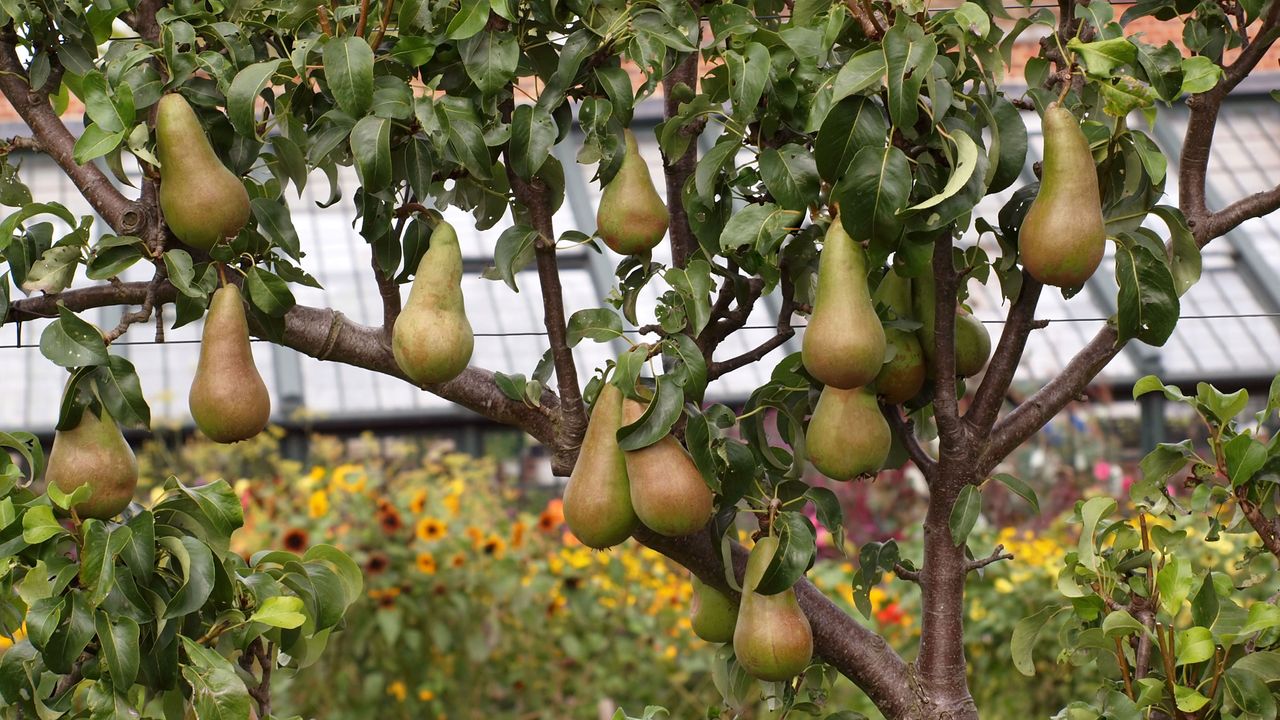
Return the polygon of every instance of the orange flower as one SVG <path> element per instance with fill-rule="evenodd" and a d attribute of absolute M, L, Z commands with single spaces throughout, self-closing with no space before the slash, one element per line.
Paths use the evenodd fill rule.
<path fill-rule="evenodd" d="M 525 523 L 521 521 L 517 521 L 512 527 L 510 545 L 514 548 L 518 548 L 522 546 L 525 538 L 526 527 Z"/>
<path fill-rule="evenodd" d="M 544 532 L 550 532 L 559 528 L 564 521 L 563 502 L 558 497 L 548 502 L 546 507 L 539 517 L 538 524 L 539 529 Z"/>
<path fill-rule="evenodd" d="M 506 545 L 503 539 L 495 535 L 488 538 L 481 546 L 481 550 L 484 555 L 496 558 L 500 558 L 504 554 Z"/>
<path fill-rule="evenodd" d="M 424 511 L 428 497 L 427 491 L 423 488 L 414 493 L 409 504 L 410 511 L 414 514 L 420 514 Z"/>
<path fill-rule="evenodd" d="M 399 513 L 394 507 L 386 506 L 378 513 L 379 523 L 385 533 L 389 535 L 393 535 L 399 532 L 403 527 L 403 522 Z"/>
<path fill-rule="evenodd" d="M 894 625 L 905 624 L 906 619 L 906 615 L 897 602 L 890 602 L 876 613 L 876 618 L 882 625 Z"/>
<path fill-rule="evenodd" d="M 365 573 L 368 575 L 379 575 L 387 569 L 390 563 L 388 556 L 382 552 L 373 552 L 365 563 Z"/>
<path fill-rule="evenodd" d="M 431 553 L 419 553 L 416 559 L 416 565 L 418 570 L 423 573 L 429 575 L 435 574 L 437 567 L 436 560 Z"/>
<path fill-rule="evenodd" d="M 451 515 L 455 517 L 459 515 L 460 509 L 460 496 L 455 494 L 449 494 L 442 502 Z"/>
<path fill-rule="evenodd" d="M 451 557 L 449 565 L 453 568 L 460 568 L 464 566 L 466 562 L 466 556 L 462 553 L 456 553 Z"/>
<path fill-rule="evenodd" d="M 467 528 L 466 533 L 472 541 L 474 546 L 478 548 L 480 547 L 484 540 L 484 533 L 480 529 L 473 526 Z"/>
<path fill-rule="evenodd" d="M 309 537 L 305 530 L 297 528 L 292 528 L 285 533 L 283 537 L 283 546 L 286 550 L 296 553 L 304 551 L 309 546 Z"/>

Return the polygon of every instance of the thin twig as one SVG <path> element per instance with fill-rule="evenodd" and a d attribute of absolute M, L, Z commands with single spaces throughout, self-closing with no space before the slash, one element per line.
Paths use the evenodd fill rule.
<path fill-rule="evenodd" d="M 903 417 L 899 411 L 898 406 L 882 405 L 881 410 L 893 430 L 902 441 L 911 460 L 924 475 L 927 482 L 932 483 L 937 467 L 937 461 L 930 456 L 914 435 L 914 422 L 908 418 Z"/>
<path fill-rule="evenodd" d="M 1011 553 L 1005 552 L 1004 544 L 998 544 L 994 549 L 991 554 L 984 558 L 971 560 L 967 563 L 966 568 L 969 572 L 984 568 L 999 561 L 1015 559 Z"/>
<path fill-rule="evenodd" d="M 907 581 L 919 584 L 921 581 L 921 573 L 917 570 L 910 569 L 899 563 L 895 563 L 894 570 L 894 574 L 900 578 Z"/>

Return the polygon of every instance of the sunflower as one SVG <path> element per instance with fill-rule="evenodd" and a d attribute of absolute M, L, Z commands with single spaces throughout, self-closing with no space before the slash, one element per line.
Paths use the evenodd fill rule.
<path fill-rule="evenodd" d="M 466 562 L 466 556 L 462 553 L 455 553 L 450 559 L 449 563 L 450 567 L 457 569 L 463 567 Z"/>
<path fill-rule="evenodd" d="M 334 469 L 333 484 L 342 489 L 354 493 L 362 491 L 365 487 L 367 482 L 367 475 L 361 466 L 353 464 L 346 464 Z"/>
<path fill-rule="evenodd" d="M 282 541 L 283 547 L 288 551 L 296 553 L 304 551 L 309 546 L 309 537 L 305 530 L 298 528 L 291 528 L 284 533 Z"/>
<path fill-rule="evenodd" d="M 500 558 L 504 554 L 506 547 L 505 541 L 501 538 L 495 535 L 490 537 L 484 541 L 480 548 L 481 551 L 484 555 L 496 558 Z"/>
<path fill-rule="evenodd" d="M 431 553 L 424 552 L 418 554 L 416 560 L 416 566 L 418 570 L 424 574 L 431 575 L 435 573 L 437 569 L 437 563 L 434 557 Z"/>
<path fill-rule="evenodd" d="M 389 535 L 393 535 L 402 530 L 404 526 L 400 514 L 393 507 L 387 506 L 380 511 L 378 515 L 378 520 L 383 531 Z"/>
<path fill-rule="evenodd" d="M 443 503 L 451 516 L 457 517 L 460 512 L 460 495 L 454 494 L 450 494 L 444 498 Z"/>
<path fill-rule="evenodd" d="M 390 563 L 389 557 L 383 552 L 378 551 L 371 554 L 365 564 L 364 570 L 367 575 L 378 575 L 386 571 Z"/>
<path fill-rule="evenodd" d="M 308 505 L 310 517 L 314 519 L 323 517 L 329 513 L 330 508 L 330 504 L 327 492 L 324 490 L 315 490 L 309 497 Z"/>
<path fill-rule="evenodd" d="M 409 506 L 411 513 L 416 514 L 420 514 L 424 511 L 428 497 L 428 492 L 424 489 L 420 489 L 415 492 L 410 501 Z"/>
<path fill-rule="evenodd" d="M 564 522 L 563 503 L 559 498 L 550 500 L 546 507 L 539 517 L 538 522 L 538 528 L 544 532 L 550 532 L 556 530 Z"/>
<path fill-rule="evenodd" d="M 445 536 L 447 529 L 443 522 L 433 517 L 426 517 L 418 522 L 416 528 L 416 533 L 417 537 L 424 541 L 435 541 Z"/>

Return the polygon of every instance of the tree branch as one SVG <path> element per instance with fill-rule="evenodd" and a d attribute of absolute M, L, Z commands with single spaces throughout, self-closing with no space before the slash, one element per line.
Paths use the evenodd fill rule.
<path fill-rule="evenodd" d="M 974 571 L 1003 560 L 1011 560 L 1015 558 L 1011 553 L 1005 552 L 1004 544 L 998 544 L 993 550 L 991 554 L 984 558 L 969 561 L 966 566 L 968 571 Z"/>
<path fill-rule="evenodd" d="M 932 457 L 928 453 L 915 437 L 914 430 L 914 423 L 909 419 L 902 416 L 896 406 L 882 405 L 881 410 L 894 432 L 902 441 L 911 460 L 924 475 L 927 481 L 932 483 L 937 469 L 937 461 Z"/>
<path fill-rule="evenodd" d="M 410 382 L 397 365 L 380 329 L 352 322 L 333 310 L 296 305 L 285 314 L 284 345 L 315 358 L 341 363 L 374 371 Z M 447 383 L 421 386 L 426 390 L 498 422 L 518 427 L 550 447 L 556 447 L 556 417 L 560 404 L 559 398 L 549 390 L 543 392 L 540 408 L 510 400 L 499 390 L 490 371 L 469 366 L 462 374 Z M 98 307 L 144 303 L 151 282 L 132 282 L 97 285 L 61 293 L 18 300 L 11 304 L 7 322 L 55 316 L 58 302 L 76 312 Z M 156 303 L 173 302 L 178 292 L 166 279 L 155 290 Z"/>
<path fill-rule="evenodd" d="M 816 654 L 862 688 L 885 716 L 891 720 L 923 718 L 920 700 L 913 685 L 911 669 L 882 637 L 855 621 L 806 580 L 801 579 L 795 586 L 797 598 L 809 621 L 813 632 Z M 664 537 L 642 527 L 635 536 L 641 543 L 665 555 L 696 574 L 702 581 L 717 588 L 735 600 L 740 596 L 727 586 L 721 554 L 706 533 L 677 538 Z M 735 575 L 741 582 L 747 558 L 746 549 L 734 543 L 732 553 Z"/>
<path fill-rule="evenodd" d="M 794 284 L 784 268 L 781 283 L 781 299 L 778 313 L 776 333 L 758 346 L 737 356 L 721 362 L 712 362 L 708 368 L 708 379 L 712 380 L 746 365 L 759 360 L 794 336 L 795 332 L 790 321 L 794 312 Z M 750 306 L 746 307 L 739 329 L 749 315 Z M 756 285 L 754 294 L 758 297 L 760 285 Z"/>
<path fill-rule="evenodd" d="M 934 406 L 939 435 L 946 440 L 958 442 L 962 433 L 959 416 L 956 383 L 954 331 L 955 323 L 957 288 L 957 275 L 953 264 L 952 251 L 953 241 L 950 228 L 939 235 L 935 242 L 932 265 L 935 278 L 934 356 L 935 360 Z"/>
<path fill-rule="evenodd" d="M 965 418 L 979 435 L 985 434 L 993 425 L 1017 370 L 1034 322 L 1034 315 L 1043 286 L 1024 270 L 1020 294 L 1010 309 L 998 344 Z"/>
<path fill-rule="evenodd" d="M 697 163 L 697 146 L 696 137 L 690 140 L 683 155 L 677 158 L 663 157 L 668 210 L 670 214 L 669 236 L 671 241 L 673 265 L 682 268 L 686 266 L 690 257 L 698 250 L 698 244 L 689 224 L 682 197 L 686 182 L 693 173 Z M 664 116 L 669 119 L 678 115 L 680 103 L 673 92 L 674 86 L 683 83 L 696 91 L 699 52 L 692 52 L 685 55 L 662 81 L 664 96 Z"/>
<path fill-rule="evenodd" d="M 146 219 L 134 203 L 119 192 L 103 172 L 94 164 L 79 165 L 74 160 L 73 151 L 76 140 L 54 111 L 47 94 L 33 90 L 29 85 L 28 76 L 16 53 L 14 37 L 10 31 L 0 35 L 0 90 L 31 130 L 40 146 L 63 170 L 99 215 L 119 234 L 138 235 Z"/>
<path fill-rule="evenodd" d="M 391 341 L 394 325 L 402 309 L 402 302 L 398 283 L 384 272 L 378 261 L 376 253 L 371 255 L 371 266 L 381 300 L 383 311 L 383 325 L 382 329 L 387 341 Z M 396 238 L 402 238 L 404 228 L 410 215 L 406 214 L 397 219 L 397 224 L 393 231 Z"/>

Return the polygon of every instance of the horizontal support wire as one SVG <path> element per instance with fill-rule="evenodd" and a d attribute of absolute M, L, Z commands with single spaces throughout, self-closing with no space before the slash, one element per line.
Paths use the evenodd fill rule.
<path fill-rule="evenodd" d="M 1260 319 L 1280 318 L 1280 312 L 1268 313 L 1220 314 L 1189 315 L 1181 316 L 1178 321 L 1193 320 Z M 152 340 L 139 340 L 133 341 L 117 340 L 111 345 L 124 346 L 170 345 L 199 344 L 201 339 L 185 339 L 181 340 L 168 340 L 159 342 Z M 476 337 L 527 337 L 548 335 L 546 330 L 486 333 L 482 332 L 472 333 Z M 1040 321 L 1048 324 L 1106 322 L 1110 318 L 1102 317 L 1083 317 L 1054 319 Z M 0 345 L 0 350 L 13 349 L 38 348 L 38 343 L 20 343 Z M 741 327 L 740 330 L 777 330 L 777 324 L 749 325 Z M 1004 319 L 981 319 L 982 324 L 1001 325 L 1008 321 Z M 638 328 L 627 328 L 624 333 L 638 333 Z M 259 338 L 250 338 L 251 342 L 270 342 Z M 803 329 L 808 325 L 792 325 L 795 330 Z"/>

